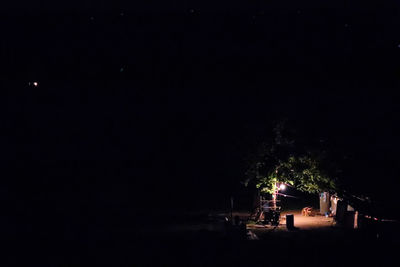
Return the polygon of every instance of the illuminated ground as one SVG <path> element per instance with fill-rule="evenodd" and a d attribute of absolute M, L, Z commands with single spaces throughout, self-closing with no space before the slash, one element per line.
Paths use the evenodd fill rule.
<path fill-rule="evenodd" d="M 286 214 L 294 214 L 294 223 L 295 227 L 299 230 L 325 229 L 334 227 L 333 218 L 328 218 L 320 215 L 310 216 L 302 216 L 300 210 L 296 210 L 292 211 L 288 211 L 282 212 L 281 216 L 281 220 L 280 225 L 274 230 L 283 230 L 287 231 L 286 224 Z M 262 231 L 263 229 L 268 230 L 275 228 L 270 226 L 256 225 L 249 224 L 247 228 L 252 230 L 256 229 Z"/>

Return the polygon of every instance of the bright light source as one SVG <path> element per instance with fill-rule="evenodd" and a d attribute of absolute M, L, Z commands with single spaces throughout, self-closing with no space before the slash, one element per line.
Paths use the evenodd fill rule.
<path fill-rule="evenodd" d="M 38 82 L 33 82 L 33 86 L 36 87 L 38 86 Z"/>
<path fill-rule="evenodd" d="M 284 184 L 280 184 L 280 188 L 281 190 L 285 190 L 286 189 L 286 185 Z"/>

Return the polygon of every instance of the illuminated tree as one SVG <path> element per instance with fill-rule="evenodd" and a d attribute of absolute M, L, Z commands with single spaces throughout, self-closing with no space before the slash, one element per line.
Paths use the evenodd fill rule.
<path fill-rule="evenodd" d="M 301 191 L 311 193 L 317 193 L 325 191 L 336 191 L 336 185 L 334 176 L 326 161 L 326 155 L 323 150 L 306 144 L 308 142 L 296 142 L 290 132 L 285 127 L 285 122 L 280 122 L 273 130 L 274 134 L 274 138 L 263 144 L 258 152 L 250 162 L 246 175 L 245 185 L 247 186 L 251 181 L 261 192 L 265 192 L 274 195 L 276 192 L 277 185 L 282 183 L 291 185 Z"/>

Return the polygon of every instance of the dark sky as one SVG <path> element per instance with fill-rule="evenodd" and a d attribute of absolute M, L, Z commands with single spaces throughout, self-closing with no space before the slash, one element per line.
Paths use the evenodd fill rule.
<path fill-rule="evenodd" d="M 75 203 L 98 203 L 120 206 L 124 203 L 132 205 L 147 199 L 151 203 L 159 196 L 172 201 L 175 205 L 190 196 L 196 199 L 192 205 L 223 203 L 223 199 L 237 191 L 244 173 L 245 159 L 269 134 L 274 121 L 287 117 L 310 136 L 321 137 L 344 150 L 357 155 L 357 168 L 352 169 L 356 183 L 368 175 L 375 177 L 381 174 L 395 182 L 399 131 L 397 127 L 400 41 L 398 13 L 399 5 L 393 1 L 302 1 L 279 1 L 275 3 L 260 1 L 167 1 L 155 1 L 138 4 L 121 1 L 64 2 L 36 1 L 33 3 L 10 3 L 5 5 L 0 20 L 2 35 L 1 41 L 2 121 L 2 156 L 4 168 L 7 172 L 4 190 L 38 199 L 39 204 L 53 198 L 67 206 L 66 196 L 76 195 Z M 39 87 L 28 86 L 33 81 L 38 81 Z M 383 175 L 377 163 L 385 165 Z M 365 190 L 371 190 L 373 183 L 369 182 Z"/>

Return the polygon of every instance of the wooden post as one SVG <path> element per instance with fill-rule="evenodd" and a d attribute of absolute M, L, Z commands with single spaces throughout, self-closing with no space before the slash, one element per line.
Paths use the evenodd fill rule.
<path fill-rule="evenodd" d="M 233 198 L 231 195 L 230 201 L 231 199 L 230 203 L 231 201 L 231 222 L 233 225 Z"/>
<path fill-rule="evenodd" d="M 277 194 L 277 187 L 275 183 L 272 196 L 273 200 L 272 198 L 273 202 L 273 209 L 276 210 L 276 206 Z"/>

